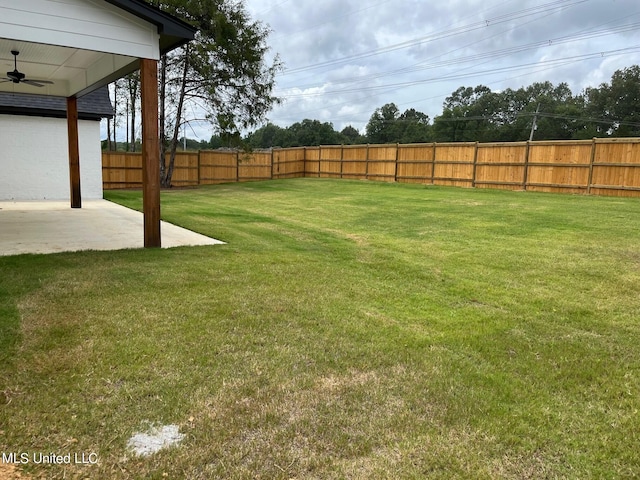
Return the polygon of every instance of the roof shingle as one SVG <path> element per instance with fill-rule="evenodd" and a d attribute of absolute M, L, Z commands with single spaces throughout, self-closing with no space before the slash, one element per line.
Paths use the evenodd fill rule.
<path fill-rule="evenodd" d="M 40 95 L 10 93 L 0 92 L 0 114 L 24 115 L 62 118 L 66 118 L 66 99 L 61 97 L 46 96 Z M 86 120 L 99 120 L 102 118 L 112 118 L 114 114 L 107 87 L 103 87 L 88 94 L 78 98 L 78 118 Z"/>

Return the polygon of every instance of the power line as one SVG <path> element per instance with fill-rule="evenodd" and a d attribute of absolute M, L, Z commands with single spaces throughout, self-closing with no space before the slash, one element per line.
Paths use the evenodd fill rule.
<path fill-rule="evenodd" d="M 351 123 L 366 123 L 368 119 L 354 119 L 354 114 L 347 114 L 340 116 L 333 116 L 331 120 L 347 120 Z M 443 98 L 452 92 L 449 92 L 415 101 L 400 103 L 396 105 L 399 106 L 415 105 L 417 102 L 429 100 L 437 98 Z M 479 120 L 498 119 L 498 117 L 474 116 L 472 117 L 457 117 L 451 120 Z M 302 112 L 298 112 L 297 116 L 302 117 L 306 117 L 307 113 L 326 109 L 328 106 L 324 106 L 313 109 L 308 109 Z M 593 121 L 597 121 L 604 123 L 617 122 L 614 120 L 607 120 L 588 118 L 575 118 L 576 120 Z M 330 107 L 336 107 L 354 104 L 350 101 L 330 105 Z M 529 76 L 532 72 L 527 70 L 527 73 L 509 77 L 509 79 L 512 79 L 524 76 Z M 537 73 L 557 67 L 553 65 L 534 71 Z M 525 112 L 520 112 L 515 116 L 524 116 L 531 115 L 531 113 Z M 359 112 L 359 114 L 365 114 L 370 115 L 370 111 L 366 112 Z M 549 116 L 553 114 L 543 113 L 539 115 L 545 115 Z M 369 98 L 372 96 L 367 96 L 365 98 Z M 574 119 L 568 117 L 566 119 Z"/>
<path fill-rule="evenodd" d="M 308 34 L 310 30 L 312 30 L 324 25 L 331 23 L 333 23 L 336 19 L 345 18 L 381 5 L 389 2 L 394 0 L 384 0 L 377 3 L 355 10 L 351 11 L 347 13 L 319 23 L 313 25 L 307 26 L 303 29 L 297 31 L 289 32 L 285 34 L 276 36 L 271 39 L 276 40 L 285 36 L 289 38 L 294 35 L 301 33 Z"/>
<path fill-rule="evenodd" d="M 348 56 L 316 63 L 296 68 L 286 69 L 281 75 L 283 76 L 324 67 L 333 66 L 351 61 L 357 59 L 366 58 L 407 48 L 420 44 L 431 42 L 489 27 L 533 15 L 562 9 L 589 1 L 590 0 L 561 0 L 501 15 L 492 18 L 453 28 L 414 39 Z"/>
<path fill-rule="evenodd" d="M 514 120 L 525 117 L 541 117 L 572 121 L 577 122 L 623 125 L 627 126 L 640 127 L 640 122 L 634 122 L 611 119 L 572 116 L 559 114 L 541 112 L 519 112 L 515 114 Z M 433 119 L 439 122 L 451 122 L 474 121 L 497 121 L 503 123 L 513 123 L 505 121 L 504 117 L 497 115 L 475 115 L 477 116 L 457 117 L 446 117 L 438 116 Z"/>
<path fill-rule="evenodd" d="M 287 94 L 282 97 L 287 98 L 298 98 L 319 96 L 333 94 L 351 93 L 365 91 L 383 90 L 446 81 L 466 78 L 481 75 L 488 75 L 497 74 L 520 69 L 544 65 L 549 65 L 558 66 L 589 59 L 614 55 L 622 55 L 631 53 L 640 52 L 640 45 L 637 46 L 607 51 L 598 52 L 537 62 L 534 62 L 466 73 L 446 75 L 381 85 L 362 87 L 341 89 L 310 93 Z"/>
<path fill-rule="evenodd" d="M 368 121 L 371 111 L 367 109 L 367 112 L 362 111 L 360 112 L 341 115 L 333 115 L 331 120 L 347 120 L 351 123 L 360 123 L 364 124 Z M 312 109 L 306 109 L 303 111 L 295 113 L 296 117 L 307 117 L 309 112 L 315 112 L 324 110 L 330 107 L 338 107 L 346 105 L 353 105 L 353 101 L 347 101 L 336 104 L 326 105 Z M 403 103 L 397 103 L 397 107 L 414 105 L 423 101 L 432 100 L 438 98 L 444 98 L 452 92 L 447 92 L 430 97 Z M 538 73 L 556 68 L 556 65 L 552 65 L 544 68 L 540 68 L 533 72 L 529 70 L 525 73 L 509 77 L 505 80 L 511 80 L 525 76 L 529 76 L 533 73 Z M 465 118 L 475 120 L 482 120 L 490 117 L 462 117 Z M 354 119 L 354 115 L 367 115 L 367 118 L 358 119 Z M 368 95 L 359 99 L 362 100 L 371 98 L 375 95 Z M 529 115 L 525 112 L 520 112 L 519 115 Z M 293 113 L 289 115 L 295 115 Z"/>
<path fill-rule="evenodd" d="M 548 46 L 555 46 L 570 42 L 583 41 L 598 37 L 632 31 L 640 26 L 640 22 L 606 29 L 600 28 L 585 29 L 576 34 L 559 37 L 494 51 L 474 56 L 461 57 L 441 62 L 436 62 L 429 64 L 423 62 L 410 67 L 388 72 L 383 72 L 378 74 L 345 79 L 332 83 L 332 85 L 342 85 L 352 83 L 362 83 L 387 76 L 403 74 L 414 71 L 450 66 L 480 59 L 484 59 L 483 63 L 487 63 L 494 59 L 532 49 Z M 357 91 L 374 89 L 378 92 L 391 89 L 398 88 L 394 83 L 388 86 L 360 87 Z M 311 95 L 310 91 L 296 94 L 289 93 L 282 95 L 285 99 L 303 95 Z M 521 27 L 523 24 L 511 28 L 494 36 L 500 35 Z M 314 85 L 303 86 L 299 85 L 295 88 L 307 88 Z M 316 94 L 319 95 L 323 94 L 327 91 L 323 89 Z M 600 26 L 614 22 L 610 21 L 599 25 Z M 524 24 L 539 20 L 535 19 Z M 551 66 L 543 69 L 554 68 Z M 623 18 L 628 19 L 629 15 Z M 344 93 L 341 89 L 339 93 Z M 539 67 L 536 71 L 540 71 Z"/>
<path fill-rule="evenodd" d="M 507 48 L 492 51 L 483 53 L 454 58 L 438 62 L 428 63 L 420 63 L 413 66 L 363 77 L 355 77 L 343 79 L 332 83 L 336 85 L 352 83 L 356 82 L 360 83 L 388 76 L 392 76 L 414 72 L 458 65 L 479 60 L 492 60 L 538 48 L 550 46 L 556 46 L 572 42 L 583 41 L 594 38 L 628 32 L 640 28 L 640 22 L 638 22 L 611 29 L 604 29 L 582 33 L 575 35 L 569 35 Z M 318 84 L 309 84 L 305 85 L 297 85 L 297 88 L 308 88 L 316 86 Z"/>
<path fill-rule="evenodd" d="M 315 112 L 323 110 L 327 108 L 335 108 L 347 105 L 353 105 L 355 101 L 348 101 L 326 105 L 317 108 L 309 109 L 297 113 L 297 116 L 306 116 L 311 112 Z M 398 104 L 398 106 L 407 105 L 414 105 L 421 102 L 438 98 L 443 98 L 451 92 L 447 92 L 429 97 Z M 361 123 L 365 123 L 367 119 L 354 120 L 353 113 L 341 115 L 333 115 L 332 120 L 347 119 L 352 122 Z M 372 95 L 361 96 L 356 100 L 359 103 L 366 99 L 371 98 L 380 93 L 378 92 Z M 535 73 L 539 73 L 556 67 L 551 66 L 550 67 L 540 68 L 536 69 Z M 508 81 L 523 76 L 523 74 L 508 77 Z M 522 26 L 521 24 L 506 31 L 511 31 Z M 339 82 L 335 84 L 350 83 L 347 80 Z M 361 76 L 354 80 L 363 80 Z M 531 74 L 533 72 L 528 71 L 525 75 Z M 383 75 L 378 75 L 372 78 L 377 78 Z M 370 110 L 368 110 L 365 115 L 369 115 Z M 363 111 L 358 114 L 365 114 L 365 112 Z M 507 32 L 500 32 L 498 35 Z M 296 87 L 300 89 L 305 87 Z M 589 31 L 590 30 L 585 30 L 582 32 Z M 288 98 L 284 98 L 285 102 Z M 524 24 L 530 23 L 529 21 Z"/>
<path fill-rule="evenodd" d="M 366 122 L 366 119 L 356 121 L 353 117 L 366 116 L 363 107 L 367 99 L 380 96 L 383 92 L 390 101 L 391 92 L 408 87 L 484 75 L 491 77 L 482 83 L 490 86 L 498 81 L 496 74 L 506 78 L 505 72 L 519 72 L 513 78 L 526 75 L 539 74 L 539 72 L 590 60 L 596 58 L 635 54 L 640 45 L 633 46 L 628 49 L 608 50 L 579 56 L 550 59 L 546 59 L 542 62 L 511 65 L 497 69 L 487 69 L 480 66 L 500 58 L 517 55 L 527 50 L 548 47 L 555 47 L 613 35 L 622 35 L 638 29 L 640 22 L 635 22 L 630 24 L 614 25 L 622 21 L 628 22 L 639 13 L 626 8 L 617 11 L 618 15 L 626 10 L 628 15 L 594 26 L 592 21 L 588 22 L 591 26 L 574 33 L 507 48 L 501 48 L 491 51 L 482 51 L 477 55 L 456 56 L 455 58 L 439 58 L 478 44 L 499 36 L 508 34 L 509 38 L 527 38 L 523 36 L 508 33 L 534 22 L 543 22 L 544 17 L 555 15 L 564 10 L 575 8 L 571 15 L 587 13 L 583 7 L 586 1 L 575 1 L 567 0 L 559 2 L 548 2 L 533 9 L 521 10 L 519 18 L 512 13 L 494 15 L 495 11 L 489 12 L 489 8 L 485 10 L 489 25 L 485 22 L 464 20 L 464 25 L 458 23 L 430 35 L 440 35 L 430 41 L 427 35 L 380 48 L 385 49 L 395 46 L 410 48 L 431 41 L 443 40 L 466 33 L 460 30 L 476 25 L 479 31 L 486 27 L 513 22 L 499 33 L 494 29 L 487 28 L 488 35 L 483 34 L 479 41 L 471 43 L 467 40 L 466 45 L 431 58 L 396 70 L 370 74 L 328 82 L 324 85 L 315 84 L 305 85 L 290 85 L 299 91 L 285 90 L 280 78 L 286 79 L 291 70 L 283 76 L 278 75 L 280 95 L 284 100 L 293 100 L 291 106 L 308 104 L 299 99 L 315 99 L 323 97 L 322 106 L 311 110 L 301 108 L 299 115 L 307 115 L 307 112 L 327 110 L 320 118 L 328 118 L 329 113 L 345 105 L 352 105 L 354 108 L 339 115 L 330 115 L 333 121 L 343 118 L 351 122 Z M 432 69 L 437 70 L 447 67 L 458 67 L 454 74 L 437 75 L 400 82 L 389 81 L 384 84 L 355 86 L 386 77 L 414 73 Z M 373 49 L 349 56 L 300 67 L 311 73 L 316 69 L 316 78 L 321 68 L 329 69 L 333 66 L 326 62 L 336 62 L 335 66 L 344 65 L 353 58 L 360 57 L 364 59 L 377 54 L 384 54 L 387 50 Z M 346 99 L 355 92 L 359 93 L 354 100 L 335 103 L 343 94 Z M 299 90 L 309 87 L 317 87 L 316 92 L 304 92 Z M 504 10 L 506 1 L 490 7 Z M 607 18 L 601 15 L 591 15 L 591 19 Z M 304 30 L 311 35 L 315 35 L 314 28 Z M 473 16 L 477 19 L 483 12 L 475 11 Z M 416 101 L 406 102 L 403 105 L 413 105 Z M 613 28 L 602 28 L 613 23 Z M 445 93 L 430 98 L 444 97 Z M 390 50 L 390 54 L 401 49 Z M 616 14 L 615 10 L 611 8 L 611 13 Z M 505 78 L 499 78 L 501 84 Z M 510 14 L 510 19 L 503 18 Z M 346 88 L 335 88 L 342 85 Z M 293 113 L 286 116 L 292 118 Z"/>
<path fill-rule="evenodd" d="M 291 0 L 283 0 L 275 5 L 262 11 L 258 13 L 258 16 L 261 16 L 273 10 L 277 7 L 289 2 Z"/>

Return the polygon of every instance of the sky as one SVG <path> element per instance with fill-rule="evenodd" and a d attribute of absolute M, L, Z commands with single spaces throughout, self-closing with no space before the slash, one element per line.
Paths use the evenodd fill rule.
<path fill-rule="evenodd" d="M 307 118 L 331 123 L 338 132 L 350 124 L 362 133 L 375 109 L 394 102 L 401 112 L 411 107 L 433 118 L 442 113 L 443 101 L 460 87 L 487 86 L 493 90 L 516 89 L 547 80 L 554 84 L 567 83 L 574 94 L 609 81 L 615 71 L 640 63 L 640 1 L 635 0 L 309 0 L 243 0 L 252 18 L 265 24 L 271 31 L 267 41 L 271 57 L 277 53 L 285 69 L 277 75 L 275 94 L 284 101 L 267 115 L 269 121 L 283 128 Z"/>
<path fill-rule="evenodd" d="M 614 72 L 640 63 L 640 0 L 237 0 L 243 3 L 250 16 L 270 29 L 268 63 L 277 55 L 284 67 L 276 77 L 275 95 L 283 101 L 267 115 L 267 120 L 283 128 L 306 119 L 330 122 L 338 132 L 350 124 L 362 133 L 375 110 L 388 103 L 395 103 L 401 112 L 411 108 L 426 114 L 432 119 L 442 113 L 443 101 L 460 87 L 486 86 L 495 91 L 526 87 L 536 82 L 551 81 L 555 86 L 565 81 L 574 94 L 609 81 Z M 209 123 L 190 122 L 186 137 L 209 141 L 214 131 Z M 123 125 L 117 136 L 124 139 Z M 102 137 L 107 138 L 104 120 Z"/>

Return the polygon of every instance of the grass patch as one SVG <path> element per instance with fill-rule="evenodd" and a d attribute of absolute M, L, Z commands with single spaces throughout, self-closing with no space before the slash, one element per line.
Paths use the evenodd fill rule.
<path fill-rule="evenodd" d="M 21 465 L 22 473 L 57 478 L 393 478 L 628 478 L 640 472 L 640 325 L 640 204 L 638 200 L 310 179 L 296 179 L 162 192 L 162 218 L 229 243 L 221 246 L 0 257 L 0 309 L 3 353 L 0 374 L 0 450 L 6 452 L 97 452 L 97 465 Z M 126 449 L 127 439 L 149 424 L 177 424 L 186 437 L 181 445 L 145 458 L 135 458 Z M 107 198 L 140 209 L 139 192 L 106 192 Z"/>

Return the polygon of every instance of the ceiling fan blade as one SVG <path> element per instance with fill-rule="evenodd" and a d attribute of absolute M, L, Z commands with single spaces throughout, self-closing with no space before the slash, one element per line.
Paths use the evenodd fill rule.
<path fill-rule="evenodd" d="M 44 84 L 37 81 L 29 80 L 23 80 L 21 83 L 27 84 L 33 86 L 40 87 L 44 87 Z"/>
<path fill-rule="evenodd" d="M 34 80 L 26 79 L 21 82 L 22 83 L 38 87 L 44 87 L 46 83 L 47 84 L 51 84 L 55 83 L 50 81 L 44 80 Z"/>

